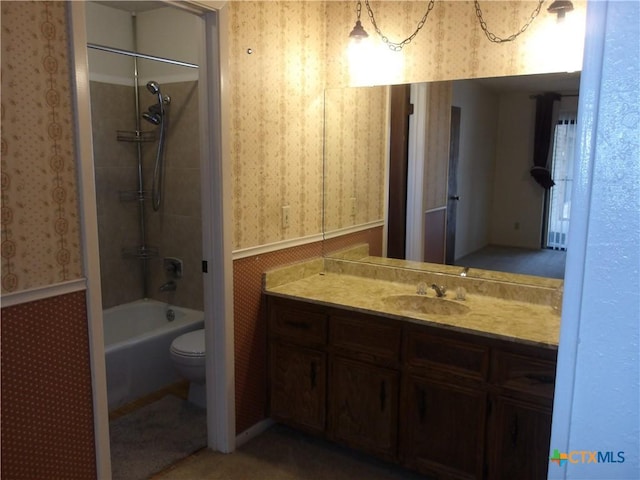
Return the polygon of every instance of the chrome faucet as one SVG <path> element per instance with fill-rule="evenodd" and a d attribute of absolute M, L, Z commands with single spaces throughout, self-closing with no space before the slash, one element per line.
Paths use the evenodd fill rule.
<path fill-rule="evenodd" d="M 431 285 L 431 287 L 435 292 L 437 297 L 444 297 L 446 293 L 446 287 L 444 286 L 439 286 L 435 283 Z"/>
<path fill-rule="evenodd" d="M 161 292 L 176 291 L 177 287 L 177 285 L 176 281 L 172 279 L 160 286 L 159 291 Z"/>
<path fill-rule="evenodd" d="M 469 267 L 464 267 L 461 273 L 460 274 L 461 277 L 466 277 L 468 275 Z"/>

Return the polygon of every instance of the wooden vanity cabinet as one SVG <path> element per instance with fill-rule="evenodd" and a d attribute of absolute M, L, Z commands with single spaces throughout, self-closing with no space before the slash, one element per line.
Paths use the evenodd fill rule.
<path fill-rule="evenodd" d="M 434 478 L 463 480 L 482 479 L 484 474 L 484 449 L 487 397 L 486 378 L 488 373 L 489 357 L 489 347 L 459 339 L 460 335 L 442 335 L 427 327 L 408 326 L 405 330 L 404 341 L 405 372 L 402 387 L 402 396 L 400 420 L 400 458 L 403 465 Z"/>
<path fill-rule="evenodd" d="M 327 357 L 326 351 L 327 331 L 327 315 L 316 306 L 273 297 L 268 298 L 269 345 L 269 408 L 273 419 L 313 434 L 323 434 L 326 428 Z"/>
<path fill-rule="evenodd" d="M 499 480 L 509 480 L 515 478 L 523 480 L 534 480 L 546 477 L 549 463 L 549 457 L 553 398 L 557 352 L 553 350 L 528 348 L 515 346 L 508 350 L 496 349 L 492 354 L 490 409 L 488 417 L 488 446 L 487 452 L 488 478 Z"/>
<path fill-rule="evenodd" d="M 328 403 L 329 407 L 328 437 L 335 441 L 388 460 L 395 460 L 397 456 L 397 439 L 400 374 L 398 370 L 401 340 L 401 325 L 396 322 L 372 316 L 345 312 L 330 314 L 330 367 Z"/>
<path fill-rule="evenodd" d="M 556 349 L 548 349 L 425 325 L 268 296 L 270 396 L 270 415 L 276 420 L 354 448 L 403 465 L 432 479 L 451 480 L 521 480 L 545 478 L 547 473 L 556 359 Z"/>

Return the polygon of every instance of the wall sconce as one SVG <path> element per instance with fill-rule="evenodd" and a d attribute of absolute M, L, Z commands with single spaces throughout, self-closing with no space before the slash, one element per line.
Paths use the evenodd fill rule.
<path fill-rule="evenodd" d="M 548 7 L 547 11 L 550 13 L 556 13 L 558 20 L 562 20 L 565 16 L 566 13 L 572 11 L 574 8 L 572 2 L 569 0 L 556 0 Z"/>

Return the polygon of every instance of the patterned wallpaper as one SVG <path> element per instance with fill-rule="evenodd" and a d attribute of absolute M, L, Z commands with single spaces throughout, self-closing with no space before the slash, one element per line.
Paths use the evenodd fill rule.
<path fill-rule="evenodd" d="M 300 2 L 275 1 L 265 2 L 242 2 L 230 3 L 230 50 L 231 130 L 230 137 L 234 184 L 234 250 L 321 233 L 323 136 L 324 115 L 322 94 L 325 87 L 344 87 L 353 85 L 346 54 L 347 36 L 355 20 L 355 1 Z M 543 5 L 539 16 L 515 42 L 500 44 L 489 42 L 479 27 L 473 1 L 437 1 L 423 29 L 408 46 L 388 63 L 389 52 L 386 47 L 376 53 L 367 77 L 367 85 L 580 70 L 584 33 L 585 1 L 574 1 L 574 9 L 561 26 Z M 334 155 L 344 160 L 339 183 L 327 182 L 330 202 L 326 215 L 330 227 L 365 222 L 364 218 L 351 219 L 350 198 L 356 197 L 358 216 L 362 213 L 359 195 L 345 194 L 353 185 L 353 178 L 362 179 L 362 172 L 347 169 L 347 165 L 363 166 L 352 153 L 361 147 L 361 138 L 349 143 L 346 131 L 341 144 L 328 146 Z M 371 2 L 379 25 L 391 39 L 401 39 L 411 33 L 424 13 L 427 2 L 405 1 Z M 516 32 L 530 17 L 539 2 L 533 1 L 485 1 L 480 2 L 484 18 L 490 30 L 504 37 Z M 382 175 L 369 175 L 367 191 L 379 190 Z M 282 228 L 282 208 L 290 204 L 290 227 Z M 363 11 L 363 25 L 375 39 L 370 21 Z"/>
<path fill-rule="evenodd" d="M 231 98 L 230 140 L 233 169 L 234 193 L 233 213 L 235 222 L 233 240 L 235 249 L 267 244 L 282 240 L 316 234 L 321 231 L 322 187 L 322 154 L 325 22 L 323 2 L 246 2 L 231 2 L 230 11 L 230 73 L 229 86 Z M 282 206 L 290 206 L 289 227 L 282 228 Z"/>
<path fill-rule="evenodd" d="M 2 393 L 2 478 L 17 480 L 52 479 L 87 480 L 96 478 L 92 391 L 85 291 L 69 294 L 2 308 L 2 369 L 1 373 Z"/>
<path fill-rule="evenodd" d="M 387 127 L 389 92 L 388 87 L 362 87 L 347 89 L 327 89 L 325 96 L 325 204 L 324 230 L 329 232 L 346 227 L 383 219 L 384 215 L 384 197 Z"/>
<path fill-rule="evenodd" d="M 229 7 L 230 139 L 233 174 L 234 250 L 321 233 L 322 227 L 324 88 L 351 85 L 345 51 L 346 36 L 354 21 L 353 1 L 303 2 L 273 1 L 233 1 Z M 82 272 L 78 221 L 69 66 L 67 53 L 66 2 L 2 2 L 2 293 L 8 293 L 79 278 Z M 546 72 L 571 69 L 580 53 L 568 60 L 542 46 L 541 39 L 554 40 L 552 33 L 558 31 L 554 16 L 544 11 L 516 42 L 498 45 L 487 41 L 478 25 L 472 2 L 438 1 L 421 33 L 401 52 L 399 68 L 391 69 L 382 61 L 376 62 L 369 83 L 408 82 L 428 80 Z M 425 2 L 372 2 L 380 26 L 391 38 L 403 38 L 415 28 L 416 21 L 424 14 Z M 489 29 L 506 36 L 528 19 L 537 2 L 528 1 L 482 1 L 482 7 Z M 585 1 L 576 1 L 570 18 L 584 28 Z M 289 226 L 282 225 L 282 206 L 289 206 Z M 579 33 L 568 43 L 582 45 L 583 33 Z M 343 217 L 345 209 L 328 216 Z M 374 33 L 365 16 L 365 27 Z M 28 117 L 30 129 L 23 128 Z"/>
<path fill-rule="evenodd" d="M 539 15 L 516 41 L 497 44 L 489 41 L 480 28 L 473 1 L 438 0 L 422 29 L 409 45 L 396 55 L 389 55 L 386 47 L 379 42 L 369 72 L 367 84 L 412 83 L 416 82 L 581 70 L 586 1 L 582 0 L 573 1 L 574 9 L 562 23 L 546 11 L 549 2 L 544 3 Z M 353 85 L 345 54 L 346 38 L 355 21 L 355 2 L 329 1 L 327 5 L 327 87 Z M 427 1 L 370 1 L 379 28 L 392 40 L 400 41 L 411 34 L 426 11 Z M 538 1 L 524 0 L 481 0 L 479 4 L 488 29 L 500 37 L 506 37 L 516 32 L 528 21 L 538 5 Z M 362 23 L 372 39 L 378 39 L 363 4 Z"/>
<path fill-rule="evenodd" d="M 1 110 L 2 124 L 1 159 L 2 212 L 1 217 L 2 293 L 13 292 L 80 278 L 82 274 L 76 187 L 76 177 L 71 90 L 69 66 L 66 2 L 2 2 L 2 99 Z"/>

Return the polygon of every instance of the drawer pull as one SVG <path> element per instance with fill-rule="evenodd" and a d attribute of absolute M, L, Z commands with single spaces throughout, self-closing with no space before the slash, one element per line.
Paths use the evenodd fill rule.
<path fill-rule="evenodd" d="M 384 380 L 381 382 L 380 393 L 380 400 L 381 412 L 384 412 L 385 408 L 386 400 L 386 383 Z"/>
<path fill-rule="evenodd" d="M 302 321 L 299 321 L 287 320 L 283 323 L 286 325 L 295 328 L 307 330 L 310 328 L 309 324 Z"/>
<path fill-rule="evenodd" d="M 526 374 L 525 377 L 530 380 L 533 380 L 539 383 L 546 384 L 553 384 L 555 380 L 553 376 L 552 375 L 534 374 Z"/>

